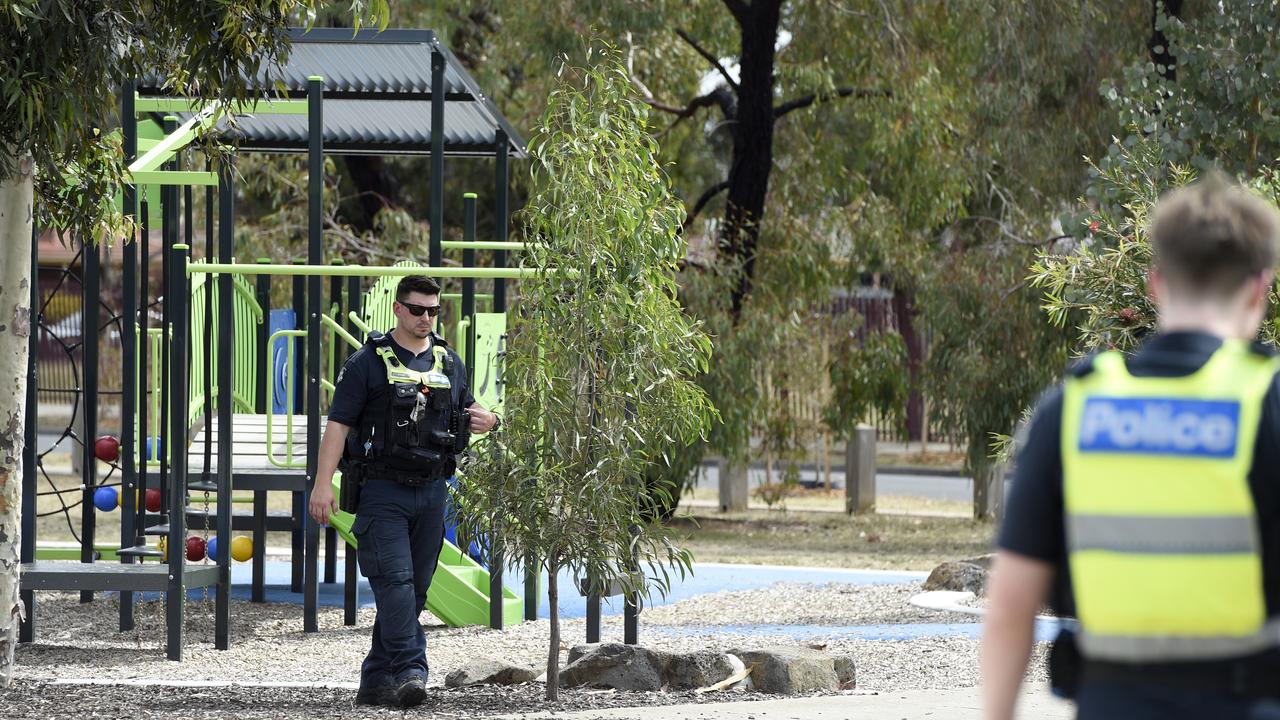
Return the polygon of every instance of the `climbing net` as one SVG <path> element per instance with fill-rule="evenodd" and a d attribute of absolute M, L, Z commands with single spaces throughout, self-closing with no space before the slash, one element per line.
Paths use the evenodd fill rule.
<path fill-rule="evenodd" d="M 61 489 L 51 476 L 45 460 L 48 455 L 68 447 L 71 457 L 83 457 L 85 441 L 91 441 L 77 434 L 75 420 L 84 410 L 84 389 L 82 381 L 83 350 L 86 333 L 78 320 L 83 315 L 76 312 L 69 313 L 57 321 L 49 321 L 50 308 L 61 297 L 72 297 L 71 284 L 78 284 L 83 289 L 83 279 L 75 270 L 83 257 L 83 247 L 65 266 L 60 268 L 57 280 L 49 290 L 40 294 L 36 315 L 40 347 L 50 343 L 56 346 L 59 357 L 66 359 L 59 363 L 67 370 L 56 373 L 56 385 L 38 384 L 37 391 L 71 397 L 71 410 L 66 424 L 51 443 L 37 451 L 35 467 L 49 488 L 37 492 L 37 497 L 56 497 L 59 507 L 36 514 L 38 518 L 62 514 L 70 532 L 77 543 L 82 543 L 70 511 L 83 506 L 86 488 L 84 480 L 92 475 L 82 470 L 82 483 L 77 487 Z M 121 470 L 118 459 L 118 439 L 111 438 L 107 445 L 114 445 L 114 450 L 95 455 L 109 466 L 109 470 L 93 483 L 91 496 L 103 488 L 113 488 L 121 502 Z M 100 311 L 99 338 L 108 337 L 113 331 L 116 338 L 123 338 L 123 317 L 101 297 L 96 298 Z M 121 396 L 122 390 L 98 390 L 99 395 Z M 37 357 L 38 382 L 47 375 L 40 370 Z M 79 295 L 82 302 L 88 301 L 82 290 Z M 74 494 L 78 497 L 69 501 L 65 496 Z M 148 306 L 149 312 L 157 303 Z"/>

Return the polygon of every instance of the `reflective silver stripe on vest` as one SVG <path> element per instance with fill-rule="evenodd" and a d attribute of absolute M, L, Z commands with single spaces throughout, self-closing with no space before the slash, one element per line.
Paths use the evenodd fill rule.
<path fill-rule="evenodd" d="M 1070 514 L 1067 519 L 1067 534 L 1070 551 L 1101 550 L 1140 554 L 1235 554 L 1256 552 L 1258 545 L 1254 519 L 1250 516 L 1181 516 L 1167 517 Z"/>
<path fill-rule="evenodd" d="M 1267 621 L 1257 633 L 1241 637 L 1203 636 L 1104 636 L 1082 631 L 1079 636 L 1080 649 L 1083 655 L 1091 659 L 1129 662 L 1227 659 L 1247 655 L 1280 646 L 1280 618 L 1272 618 Z"/>

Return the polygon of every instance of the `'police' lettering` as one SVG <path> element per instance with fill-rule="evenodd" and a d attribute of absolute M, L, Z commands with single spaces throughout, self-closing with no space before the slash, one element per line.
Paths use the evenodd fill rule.
<path fill-rule="evenodd" d="M 1225 458 L 1233 456 L 1236 448 L 1240 403 L 1233 401 L 1212 401 L 1170 398 L 1125 398 L 1091 397 L 1086 400 L 1080 428 L 1079 451 L 1084 452 L 1105 452 L 1197 456 Z"/>

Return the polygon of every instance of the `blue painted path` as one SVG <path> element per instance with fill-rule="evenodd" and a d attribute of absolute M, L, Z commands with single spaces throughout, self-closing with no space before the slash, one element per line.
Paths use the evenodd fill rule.
<path fill-rule="evenodd" d="M 694 575 L 675 579 L 666 598 L 655 595 L 647 605 L 654 608 L 708 593 L 766 588 L 780 582 L 822 584 L 834 582 L 862 585 L 921 582 L 927 574 L 920 572 L 899 572 L 701 563 L 694 565 Z M 976 619 L 971 623 L 950 623 L 888 624 L 856 626 L 790 625 L 749 625 L 645 626 L 645 632 L 666 635 L 741 634 L 763 634 L 803 640 L 859 639 L 866 640 L 907 640 L 930 637 L 979 638 L 981 626 Z M 302 594 L 289 591 L 291 568 L 288 562 L 275 561 L 266 563 L 266 598 L 269 602 L 302 603 Z M 585 617 L 585 599 L 576 593 L 576 584 L 567 570 L 559 576 L 561 617 L 568 619 Z M 252 569 L 248 563 L 232 565 L 232 598 L 249 601 Z M 329 607 L 342 607 L 343 589 L 340 583 L 319 585 L 319 605 Z M 1036 640 L 1049 641 L 1057 634 L 1057 622 L 1042 620 L 1036 624 Z M 507 568 L 506 584 L 521 594 L 524 580 L 519 569 Z M 373 600 L 367 581 L 361 576 L 359 580 L 360 607 L 373 607 Z M 621 614 L 621 597 L 604 600 L 602 611 L 604 615 Z M 542 590 L 538 616 L 546 617 L 550 610 L 545 593 L 546 575 L 540 577 Z M 191 599 L 202 599 L 206 591 L 199 589 L 188 592 Z M 158 594 L 147 594 L 158 599 Z"/>

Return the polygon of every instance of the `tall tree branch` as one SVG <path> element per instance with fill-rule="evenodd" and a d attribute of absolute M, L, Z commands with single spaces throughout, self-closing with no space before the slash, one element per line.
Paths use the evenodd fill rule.
<path fill-rule="evenodd" d="M 734 94 L 722 87 L 718 87 L 710 92 L 691 99 L 683 108 L 659 101 L 652 97 L 643 97 L 642 101 L 657 110 L 675 115 L 675 119 L 661 134 L 669 132 L 680 122 L 693 116 L 698 109 L 719 105 L 727 118 L 732 118 Z"/>
<path fill-rule="evenodd" d="M 698 199 L 682 224 L 682 231 L 687 230 L 696 217 L 712 198 L 728 189 L 729 185 L 729 180 L 724 180 L 707 188 Z"/>
<path fill-rule="evenodd" d="M 718 58 L 712 54 L 696 42 L 688 33 L 681 29 L 675 29 L 676 34 L 693 48 L 698 53 L 717 69 L 728 85 L 736 91 L 739 89 L 737 81 L 733 78 Z"/>
<path fill-rule="evenodd" d="M 827 92 L 814 93 L 787 101 L 775 107 L 773 115 L 775 120 L 779 119 L 789 113 L 809 106 L 819 101 L 826 101 L 839 97 L 846 97 L 853 96 L 859 98 L 880 97 L 893 98 L 893 90 L 884 89 L 840 87 L 833 91 Z"/>

